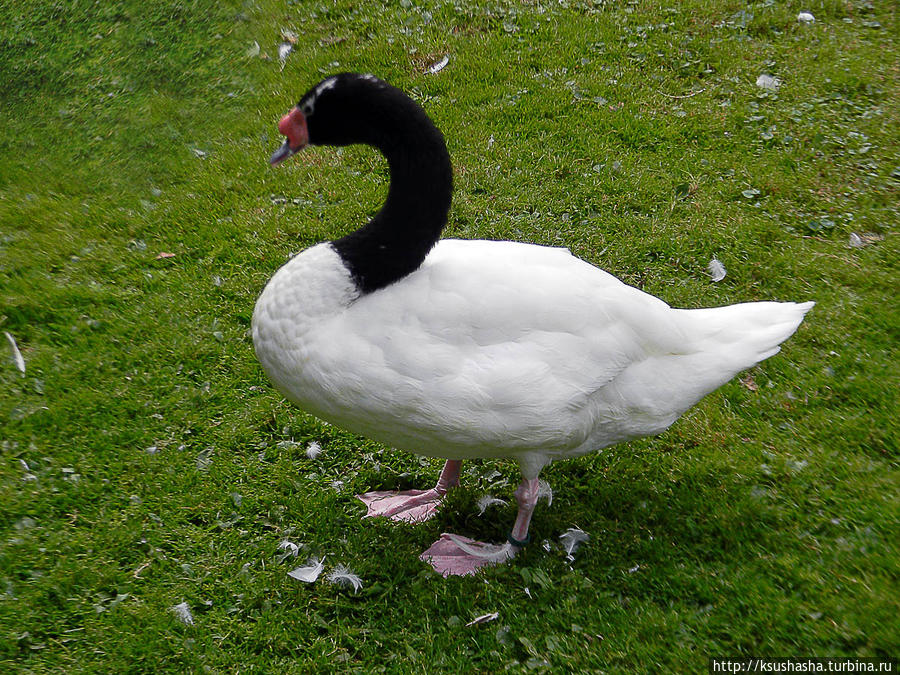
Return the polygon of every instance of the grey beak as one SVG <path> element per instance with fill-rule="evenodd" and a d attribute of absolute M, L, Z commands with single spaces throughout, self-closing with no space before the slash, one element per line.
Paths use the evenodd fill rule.
<path fill-rule="evenodd" d="M 294 154 L 297 150 L 293 150 L 290 146 L 289 141 L 285 140 L 281 147 L 272 154 L 269 160 L 270 165 L 277 165 Z"/>

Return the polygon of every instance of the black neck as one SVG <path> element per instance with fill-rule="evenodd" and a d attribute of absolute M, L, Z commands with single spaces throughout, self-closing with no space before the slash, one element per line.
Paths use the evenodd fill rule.
<path fill-rule="evenodd" d="M 364 227 L 332 243 L 344 261 L 362 292 L 367 293 L 385 287 L 409 274 L 418 268 L 439 238 L 450 208 L 452 188 L 452 168 L 443 137 L 417 105 L 409 101 L 410 109 L 403 115 L 386 122 L 370 142 L 387 157 L 390 173 L 389 192 L 384 206 Z"/>

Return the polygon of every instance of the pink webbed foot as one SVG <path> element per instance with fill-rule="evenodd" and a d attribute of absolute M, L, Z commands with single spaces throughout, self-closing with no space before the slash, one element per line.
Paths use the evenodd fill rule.
<path fill-rule="evenodd" d="M 384 516 L 396 521 L 412 523 L 422 522 L 434 516 L 441 501 L 449 489 L 458 485 L 461 460 L 448 460 L 444 466 L 437 484 L 434 488 L 427 490 L 411 490 L 402 492 L 388 491 L 375 491 L 356 496 L 369 508 L 365 517 Z"/>
<path fill-rule="evenodd" d="M 502 545 L 487 544 L 464 537 L 447 533 L 443 533 L 439 539 L 420 555 L 420 559 L 430 564 L 435 571 L 445 577 L 450 575 L 463 576 L 474 573 L 485 566 L 502 563 L 512 558 L 519 548 L 508 542 Z"/>
<path fill-rule="evenodd" d="M 389 491 L 375 491 L 356 496 L 369 507 L 365 517 L 384 516 L 396 521 L 412 523 L 422 522 L 434 516 L 443 496 L 434 489 L 428 490 L 413 490 L 401 492 Z"/>
<path fill-rule="evenodd" d="M 537 477 L 531 479 L 524 479 L 515 493 L 519 507 L 515 524 L 508 536 L 506 543 L 498 546 L 475 541 L 461 536 L 445 533 L 428 549 L 420 555 L 420 559 L 430 564 L 434 570 L 444 576 L 455 575 L 462 576 L 474 573 L 483 567 L 508 561 L 529 541 L 528 528 L 539 495 L 539 482 Z"/>

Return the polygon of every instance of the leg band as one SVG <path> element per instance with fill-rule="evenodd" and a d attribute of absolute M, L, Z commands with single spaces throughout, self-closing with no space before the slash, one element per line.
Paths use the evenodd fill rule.
<path fill-rule="evenodd" d="M 511 531 L 507 535 L 507 541 L 514 546 L 518 548 L 522 548 L 528 544 L 531 540 L 531 536 L 527 535 L 525 539 L 520 541 L 513 537 Z"/>

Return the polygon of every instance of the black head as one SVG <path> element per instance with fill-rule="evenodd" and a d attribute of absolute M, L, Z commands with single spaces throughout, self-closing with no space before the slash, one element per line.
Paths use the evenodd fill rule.
<path fill-rule="evenodd" d="M 385 151 L 394 143 L 422 125 L 432 126 L 423 110 L 402 91 L 371 75 L 352 73 L 340 73 L 323 80 L 307 91 L 297 104 L 279 123 L 279 131 L 288 138 L 269 161 L 276 165 L 307 145 L 328 145 L 341 146 L 361 143 L 375 146 Z"/>

